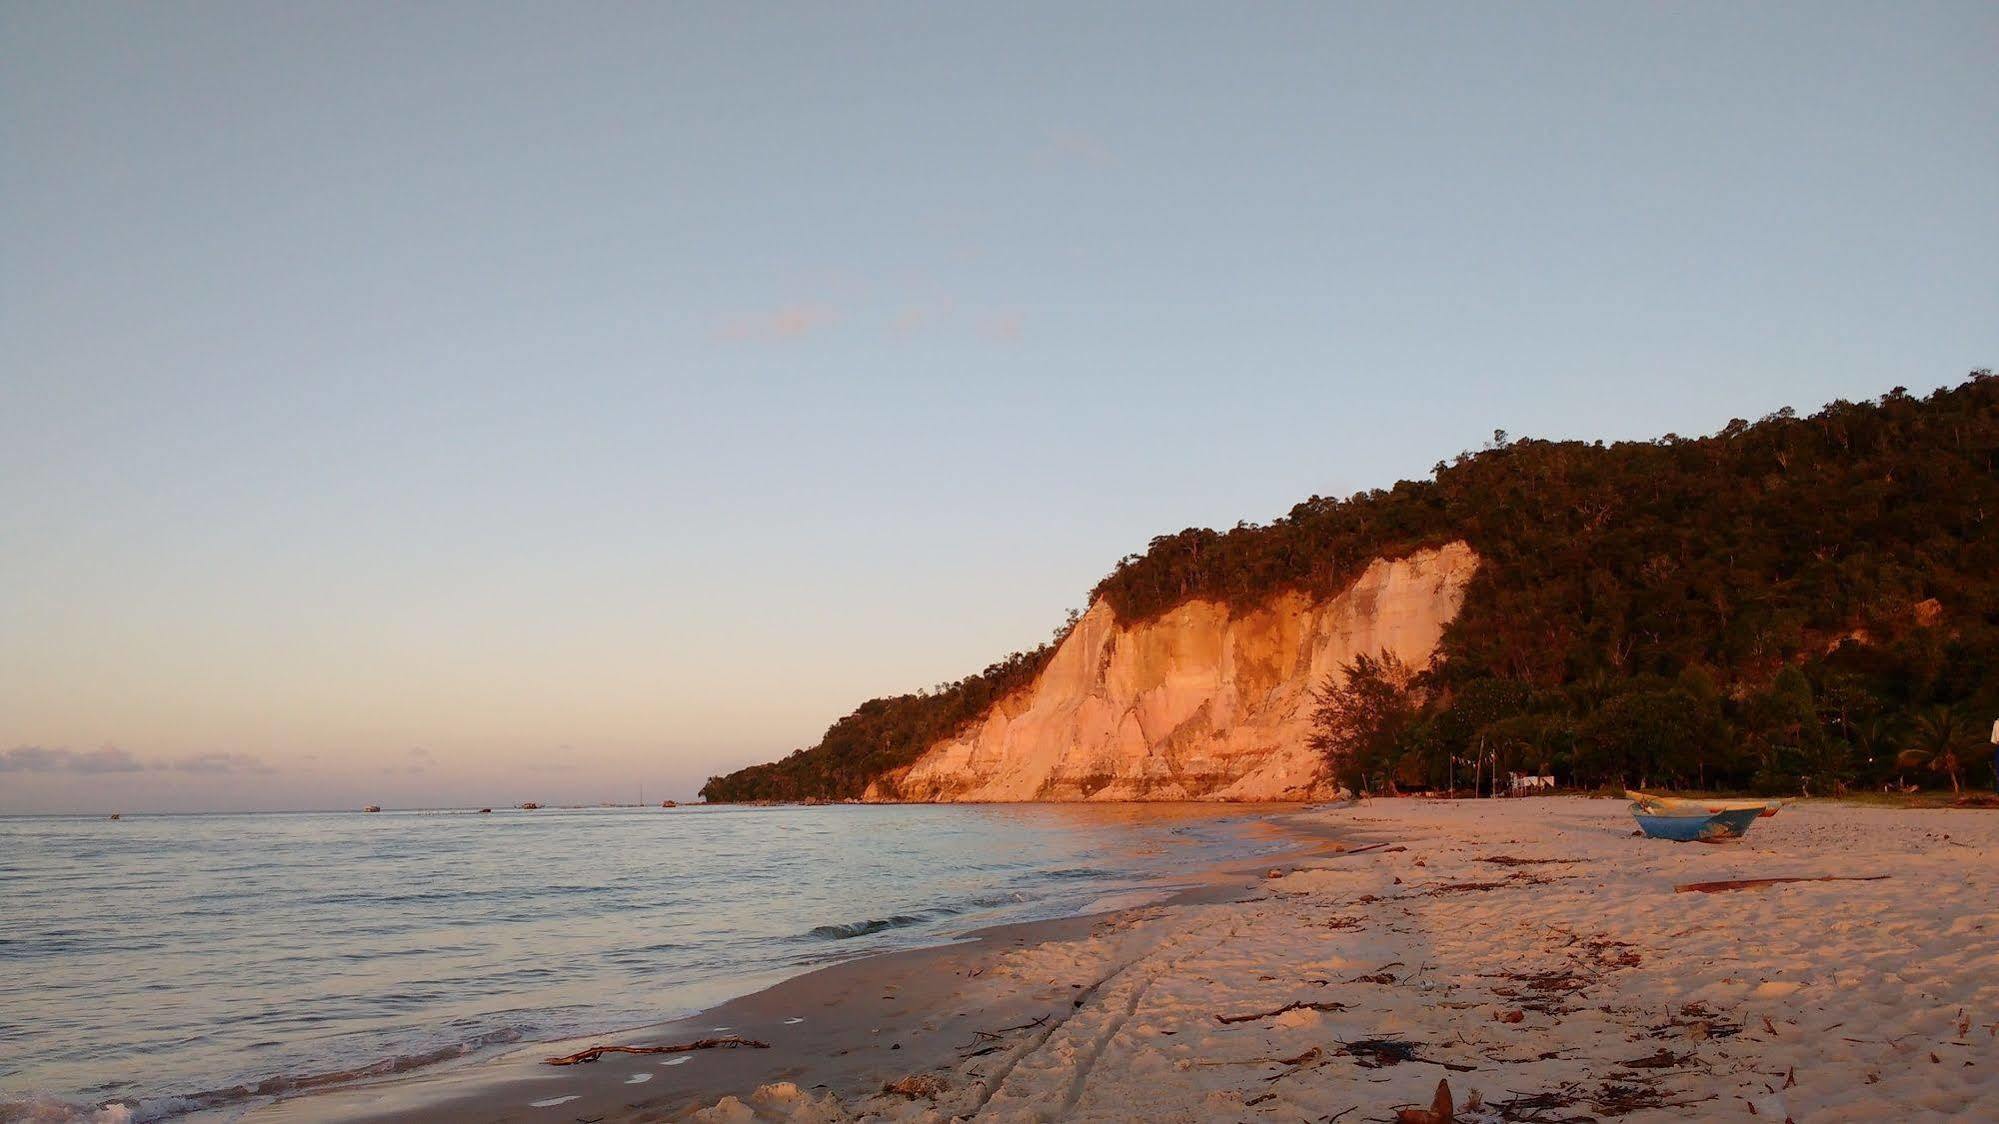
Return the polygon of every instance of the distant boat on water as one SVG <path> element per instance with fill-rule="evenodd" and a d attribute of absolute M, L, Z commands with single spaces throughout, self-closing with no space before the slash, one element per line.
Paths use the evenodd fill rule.
<path fill-rule="evenodd" d="M 674 808 L 678 806 L 676 801 L 669 799 L 667 800 L 663 800 L 660 805 L 661 808 Z"/>
<path fill-rule="evenodd" d="M 116 821 L 121 819 L 122 815 L 119 813 L 114 813 L 109 815 L 109 820 Z"/>
<path fill-rule="evenodd" d="M 477 810 L 479 814 L 490 814 L 493 810 L 489 807 L 483 807 Z"/>
<path fill-rule="evenodd" d="M 542 806 L 536 802 L 524 802 L 517 806 L 523 810 L 537 810 Z"/>
<path fill-rule="evenodd" d="M 382 811 L 381 806 L 371 804 L 366 806 L 361 810 L 365 813 L 378 813 Z"/>

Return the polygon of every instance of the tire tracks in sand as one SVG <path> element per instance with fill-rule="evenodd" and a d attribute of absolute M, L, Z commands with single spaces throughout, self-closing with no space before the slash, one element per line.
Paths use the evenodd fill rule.
<path fill-rule="evenodd" d="M 1034 1112 L 1039 1119 L 1061 1119 L 1073 1113 L 1085 1093 L 1089 1079 L 1111 1043 L 1136 1014 L 1153 984 L 1188 958 L 1214 951 L 1237 935 L 1237 927 L 1231 926 L 1227 934 L 1203 943 L 1189 931 L 1168 935 L 1124 962 L 1076 995 L 1069 1012 L 1040 1030 L 1023 1048 L 1011 1056 L 987 1081 L 976 1102 L 960 1119 L 979 1119 L 997 1101 L 1016 1101 L 1006 1106 L 1008 1112 L 1033 1111 L 1036 1101 L 1047 1101 L 1047 1088 L 1030 1088 L 1010 1092 L 1006 1087 L 1022 1064 L 1039 1055 L 1056 1036 L 1093 1017 L 1103 1015 L 1106 1021 L 1092 1032 L 1077 1032 L 1082 1041 L 1058 1106 Z M 1122 1003 L 1095 1004 L 1097 996 L 1134 974 L 1137 969 L 1145 974 L 1131 986 Z M 1185 948 L 1199 942 L 1199 948 Z"/>

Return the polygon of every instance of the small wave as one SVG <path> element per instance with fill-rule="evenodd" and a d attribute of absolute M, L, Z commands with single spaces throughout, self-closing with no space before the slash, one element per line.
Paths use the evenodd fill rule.
<path fill-rule="evenodd" d="M 807 937 L 823 940 L 842 940 L 871 934 L 894 928 L 907 927 L 924 923 L 928 918 L 923 915 L 899 914 L 886 918 L 880 918 L 843 924 L 818 926 L 808 931 Z"/>
<path fill-rule="evenodd" d="M 1038 878 L 1059 879 L 1088 879 L 1117 877 L 1117 872 L 1094 868 L 1068 868 L 1053 870 L 1037 876 Z"/>
<path fill-rule="evenodd" d="M 428 1050 L 388 1057 L 359 1067 L 302 1075 L 278 1075 L 256 1082 L 188 1094 L 142 1099 L 121 1098 L 99 1103 L 76 1103 L 49 1097 L 33 1097 L 22 1101 L 0 1102 L 0 1124 L 149 1124 L 179 1115 L 221 1107 L 251 1099 L 312 1090 L 368 1078 L 397 1075 L 437 1063 L 463 1057 L 484 1048 L 519 1041 L 527 1033 L 523 1028 L 507 1027 L 471 1036 L 458 1042 Z"/>
<path fill-rule="evenodd" d="M 22 1100 L 0 1102 L 0 1124 L 132 1124 L 139 1119 L 127 1105 L 84 1106 L 50 1097 L 33 1096 Z"/>

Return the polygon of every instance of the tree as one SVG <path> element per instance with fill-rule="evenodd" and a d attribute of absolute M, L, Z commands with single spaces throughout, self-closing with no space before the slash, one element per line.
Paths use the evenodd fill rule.
<path fill-rule="evenodd" d="M 1759 767 L 1752 783 L 1763 791 L 1785 791 L 1795 782 L 1808 793 L 1811 778 L 1818 774 L 1834 781 L 1843 768 L 1841 756 L 1829 750 L 1810 681 L 1798 667 L 1786 666 L 1778 673 L 1768 689 L 1753 698 L 1748 708 L 1750 739 L 1757 752 Z"/>
<path fill-rule="evenodd" d="M 1675 680 L 1675 687 L 1693 703 L 1689 740 L 1681 757 L 1691 759 L 1695 787 L 1706 789 L 1711 769 L 1726 769 L 1734 764 L 1729 758 L 1729 726 L 1724 714 L 1722 695 L 1710 671 L 1700 663 L 1692 663 L 1683 668 Z"/>
<path fill-rule="evenodd" d="M 1532 707 L 1534 699 L 1531 685 L 1518 680 L 1494 678 L 1476 678 L 1459 685 L 1452 691 L 1448 708 L 1438 716 L 1439 734 L 1453 754 L 1476 750 L 1479 731 L 1492 724 L 1527 713 Z"/>
<path fill-rule="evenodd" d="M 1395 653 L 1384 650 L 1376 657 L 1362 652 L 1314 690 L 1315 706 L 1308 745 L 1321 755 L 1331 773 L 1355 792 L 1369 789 L 1369 777 L 1381 777 L 1392 792 L 1395 788 L 1395 775 L 1400 766 L 1404 742 L 1418 714 L 1418 702 L 1412 689 L 1413 673 Z"/>
<path fill-rule="evenodd" d="M 1902 747 L 1908 743 L 1908 725 L 1899 714 L 1877 714 L 1855 721 L 1850 727 L 1853 749 L 1867 783 L 1878 784 L 1883 781 L 1886 770 L 1898 761 Z"/>
<path fill-rule="evenodd" d="M 1961 792 L 1964 761 L 1975 754 L 1981 746 L 1979 733 L 1963 710 L 1938 705 L 1918 716 L 1908 745 L 1898 757 L 1897 764 L 1907 768 L 1926 767 L 1933 771 L 1947 773 L 1954 792 Z"/>
<path fill-rule="evenodd" d="M 1517 770 L 1536 774 L 1565 773 L 1574 778 L 1574 755 L 1577 733 L 1573 720 L 1563 715 L 1522 714 L 1489 723 L 1478 730 L 1473 740 L 1474 747 L 1481 746 L 1495 759 L 1495 769 Z"/>
<path fill-rule="evenodd" d="M 1695 762 L 1688 749 L 1698 739 L 1709 717 L 1701 700 L 1681 688 L 1631 690 L 1613 698 L 1584 721 L 1578 735 L 1578 772 L 1595 780 L 1622 782 L 1632 777 L 1684 777 Z"/>

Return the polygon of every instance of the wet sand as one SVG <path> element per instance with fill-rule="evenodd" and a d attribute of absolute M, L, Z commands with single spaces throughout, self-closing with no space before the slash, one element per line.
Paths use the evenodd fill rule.
<path fill-rule="evenodd" d="M 1449 1078 L 1459 1119 L 1985 1120 L 1999 1116 L 1999 813 L 1806 804 L 1759 822 L 1746 840 L 1715 846 L 1636 839 L 1622 802 L 1553 797 L 1481 802 L 1386 801 L 1284 817 L 1326 843 L 1252 870 L 1219 871 L 1185 900 L 1107 915 L 994 929 L 969 942 L 833 965 L 676 1023 L 576 1043 L 517 1048 L 495 1061 L 280 1102 L 249 1120 L 545 1121 L 768 1120 L 1388 1120 L 1397 1106 L 1428 1105 L 1440 1078 Z M 735 1033 L 771 1046 L 654 1056 L 612 1054 L 590 1065 L 551 1068 L 538 1059 L 603 1042 L 670 1043 Z M 1879 880 L 1798 882 L 1712 893 L 1676 889 L 1700 881 L 1829 875 Z M 915 1077 L 905 1096 L 882 1086 Z"/>

